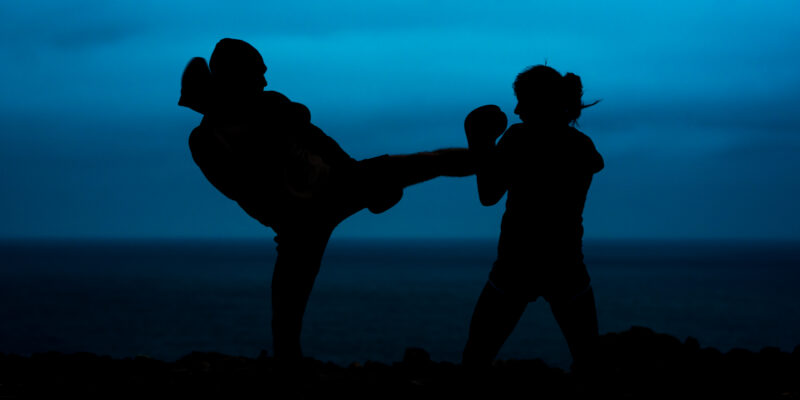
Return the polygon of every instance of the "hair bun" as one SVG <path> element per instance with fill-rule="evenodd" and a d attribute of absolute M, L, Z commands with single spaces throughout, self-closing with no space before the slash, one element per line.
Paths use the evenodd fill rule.
<path fill-rule="evenodd" d="M 562 79 L 564 91 L 563 94 L 563 98 L 567 119 L 574 122 L 580 115 L 583 108 L 582 99 L 583 92 L 581 80 L 578 75 L 571 73 L 566 73 Z"/>
<path fill-rule="evenodd" d="M 570 72 L 565 74 L 563 78 L 566 94 L 571 98 L 576 98 L 579 103 L 580 99 L 583 93 L 581 80 L 579 76 L 575 74 Z"/>

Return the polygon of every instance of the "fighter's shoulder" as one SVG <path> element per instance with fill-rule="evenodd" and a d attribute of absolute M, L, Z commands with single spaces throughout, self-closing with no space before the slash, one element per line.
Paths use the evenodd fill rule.
<path fill-rule="evenodd" d="M 192 130 L 188 138 L 189 146 L 191 147 L 195 147 L 200 144 L 203 140 L 207 138 L 209 134 L 210 128 L 207 124 L 201 123 Z"/>
<path fill-rule="evenodd" d="M 245 127 L 239 125 L 223 126 L 218 126 L 206 120 L 207 116 L 198 126 L 193 129 L 189 136 L 189 145 L 192 150 L 213 148 L 218 146 L 223 143 L 222 136 L 239 134 Z"/>
<path fill-rule="evenodd" d="M 590 137 L 581 131 L 574 127 L 569 127 L 570 131 L 573 136 L 578 142 L 587 147 L 592 149 L 595 147 L 594 143 Z"/>
<path fill-rule="evenodd" d="M 515 136 L 520 134 L 528 129 L 526 125 L 523 123 L 515 123 L 517 124 L 513 124 L 506 130 L 505 134 L 507 135 L 511 134 L 511 135 Z"/>
<path fill-rule="evenodd" d="M 263 91 L 261 97 L 262 101 L 266 102 L 279 103 L 289 103 L 290 101 L 288 97 L 281 93 L 276 91 Z"/>
<path fill-rule="evenodd" d="M 213 131 L 213 128 L 205 124 L 201 124 L 194 128 L 190 134 L 188 140 L 189 149 L 195 158 L 202 155 L 208 154 L 218 147 L 218 144 Z"/>
<path fill-rule="evenodd" d="M 604 161 L 602 156 L 597 149 L 594 143 L 590 137 L 584 133 L 573 127 L 571 127 L 572 133 L 576 140 L 579 144 L 578 148 L 581 149 L 582 153 L 589 161 L 589 165 L 593 174 L 598 172 L 604 168 Z"/>

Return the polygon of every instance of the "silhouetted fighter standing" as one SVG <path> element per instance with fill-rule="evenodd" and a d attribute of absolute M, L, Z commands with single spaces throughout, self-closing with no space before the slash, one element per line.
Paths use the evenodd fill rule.
<path fill-rule="evenodd" d="M 575 366 L 585 365 L 591 358 L 598 330 L 594 296 L 583 260 L 582 245 L 583 228 L 582 215 L 587 194 L 593 175 L 604 167 L 603 160 L 590 139 L 573 127 L 583 108 L 590 106 L 582 103 L 582 86 L 579 76 L 569 73 L 563 76 L 549 66 L 537 65 L 519 74 L 513 84 L 518 103 L 514 111 L 523 122 L 513 125 L 504 133 L 507 123 L 506 115 L 497 106 L 483 106 L 470 113 L 464 123 L 470 149 L 476 157 L 478 190 L 481 203 L 487 206 L 495 204 L 507 193 L 506 210 L 502 220 L 497 259 L 473 313 L 468 340 L 462 357 L 465 365 L 489 365 L 518 322 L 528 303 L 541 296 L 547 300 L 569 346 Z"/>

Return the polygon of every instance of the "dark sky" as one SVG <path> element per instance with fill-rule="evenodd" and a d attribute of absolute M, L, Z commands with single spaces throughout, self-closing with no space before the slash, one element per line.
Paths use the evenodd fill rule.
<path fill-rule="evenodd" d="M 725 238 L 800 239 L 796 197 L 800 196 L 800 112 L 796 111 L 800 86 L 800 3 L 793 0 L 766 1 L 576 2 L 352 1 L 232 2 L 174 1 L 3 1 L 0 5 L 0 175 L 0 238 L 117 238 L 272 237 L 270 233 L 211 187 L 191 160 L 186 138 L 201 116 L 177 105 L 182 69 L 192 56 L 208 57 L 220 37 L 246 39 L 261 51 L 268 66 L 268 86 L 311 108 L 312 120 L 356 158 L 464 145 L 462 120 L 472 108 L 489 103 L 499 104 L 515 122 L 512 83 L 516 74 L 529 65 L 543 63 L 582 76 L 586 100 L 603 99 L 600 104 L 585 111 L 579 127 L 592 138 L 608 165 L 594 180 L 584 214 L 587 238 Z M 397 207 L 378 217 L 362 211 L 337 230 L 339 237 L 497 237 L 503 206 L 480 207 L 473 178 L 435 180 L 410 189 Z"/>

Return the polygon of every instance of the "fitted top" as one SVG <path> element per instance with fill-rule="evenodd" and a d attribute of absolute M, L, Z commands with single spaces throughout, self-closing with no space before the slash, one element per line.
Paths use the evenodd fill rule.
<path fill-rule="evenodd" d="M 533 252 L 578 256 L 582 259 L 581 249 L 583 232 L 582 215 L 587 194 L 593 175 L 603 169 L 604 162 L 590 138 L 573 127 L 565 126 L 546 129 L 528 124 L 513 124 L 502 137 L 497 146 L 497 173 L 507 191 L 506 210 L 502 219 L 500 243 L 500 256 Z"/>

